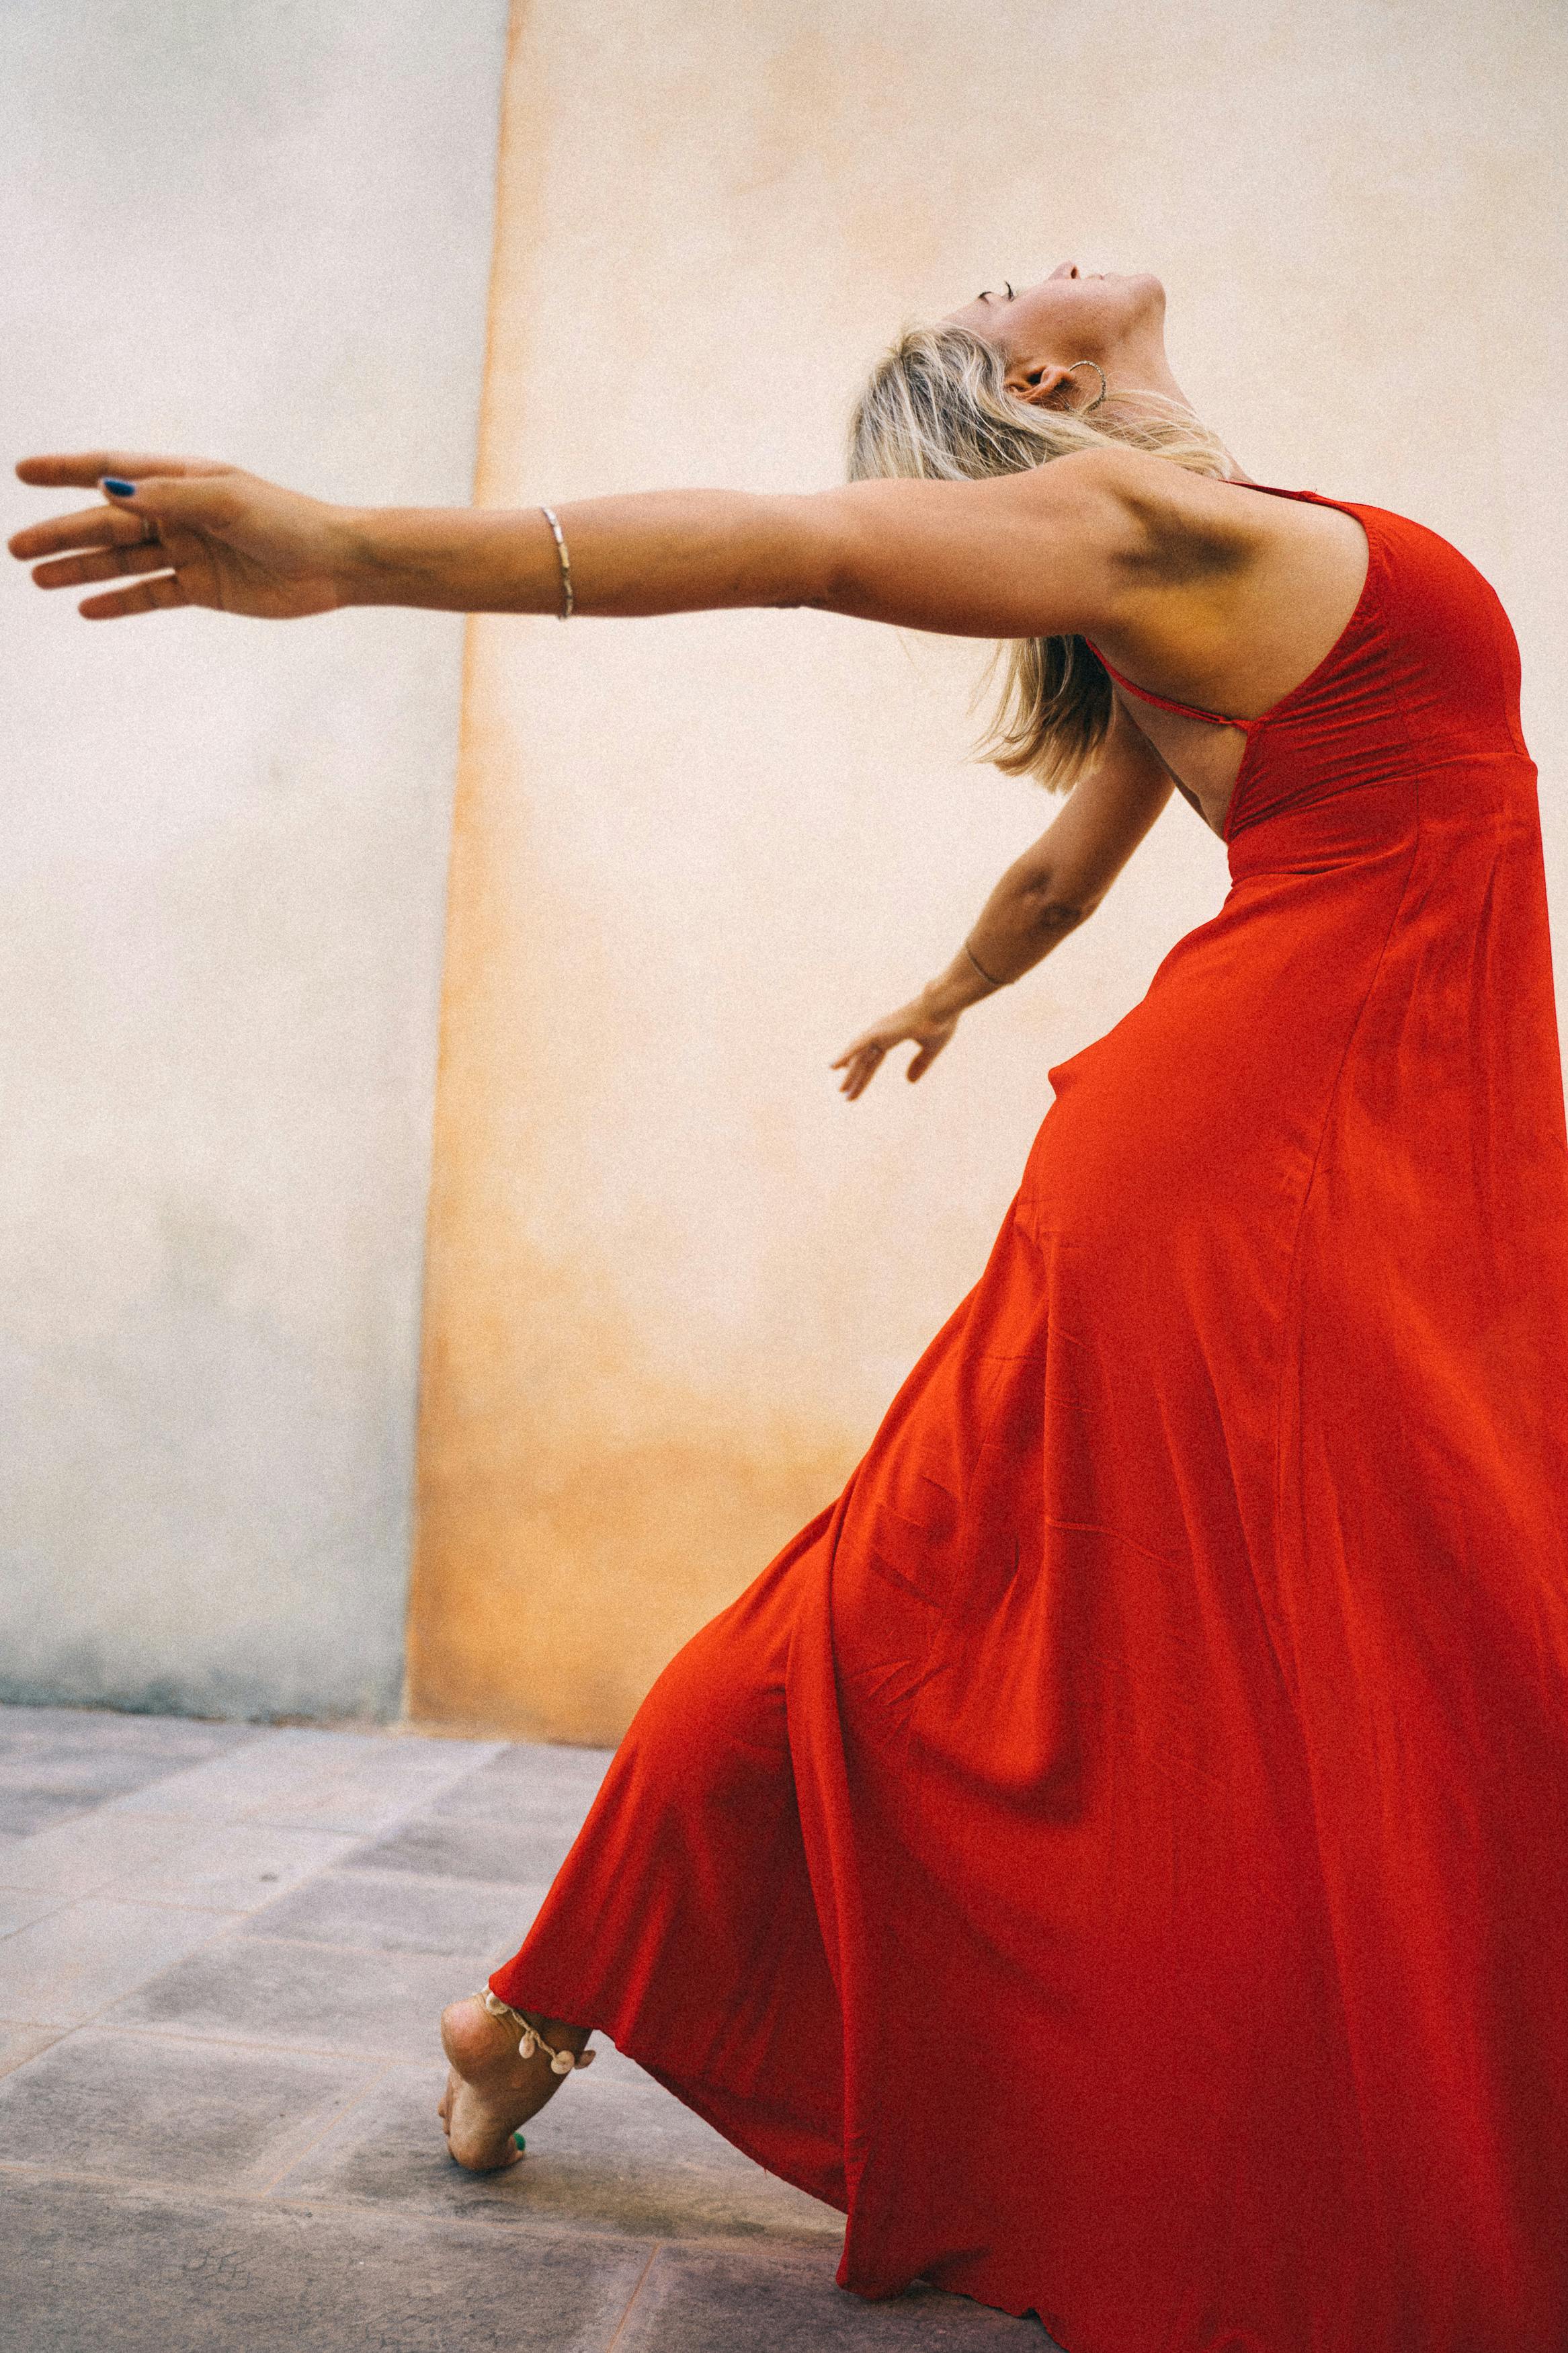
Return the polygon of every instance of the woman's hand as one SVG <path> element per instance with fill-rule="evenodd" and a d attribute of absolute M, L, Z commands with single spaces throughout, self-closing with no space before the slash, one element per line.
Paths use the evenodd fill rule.
<path fill-rule="evenodd" d="M 70 588 L 110 580 L 125 584 L 83 600 L 78 610 L 89 619 L 107 619 L 192 605 L 270 619 L 319 614 L 348 602 L 354 542 L 351 512 L 279 487 L 236 468 L 207 460 L 100 452 L 26 459 L 16 470 L 24 483 L 90 489 L 119 480 L 131 485 L 129 496 L 105 492 L 107 503 L 25 528 L 7 543 L 14 556 L 35 563 L 33 578 L 44 589 Z"/>
<path fill-rule="evenodd" d="M 830 1067 L 845 1072 L 839 1090 L 850 1102 L 858 1098 L 875 1077 L 888 1053 L 903 1042 L 912 1042 L 918 1050 L 904 1073 L 910 1082 L 921 1078 L 952 1038 L 964 1006 L 934 985 L 923 990 L 918 997 L 862 1033 Z"/>

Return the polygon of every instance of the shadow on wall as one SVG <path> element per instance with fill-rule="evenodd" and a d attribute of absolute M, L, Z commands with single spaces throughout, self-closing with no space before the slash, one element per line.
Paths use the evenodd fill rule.
<path fill-rule="evenodd" d="M 462 1292 L 449 1302 L 463 1328 L 447 1363 L 433 1286 L 426 1391 L 437 1403 L 424 1422 L 418 1506 L 419 1548 L 409 1612 L 407 1713 L 433 1727 L 606 1746 L 618 1741 L 648 1687 L 674 1651 L 839 1492 L 854 1459 L 853 1448 L 783 1413 L 747 1415 L 744 1400 L 679 1392 L 637 1369 L 626 1333 L 579 1292 L 552 1284 L 542 1271 L 522 1319 L 528 1329 L 552 1324 L 563 1341 L 554 1376 L 542 1353 L 520 1379 L 516 1347 L 496 1330 L 489 1386 Z"/>

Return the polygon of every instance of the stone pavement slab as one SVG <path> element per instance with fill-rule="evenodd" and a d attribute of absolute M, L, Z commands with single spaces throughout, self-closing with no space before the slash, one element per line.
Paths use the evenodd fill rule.
<path fill-rule="evenodd" d="M 107 1885 L 110 1894 L 134 1893 L 126 1883 L 179 1859 L 201 1837 L 201 1827 L 164 1818 L 124 1817 L 108 1805 L 93 1812 L 41 1830 L 7 1851 L 0 1863 L 5 1887 L 11 1890 L 48 1894 L 65 1897 L 89 1895 Z"/>
<path fill-rule="evenodd" d="M 551 1881 L 573 1843 L 581 1820 L 533 1823 L 525 1817 L 448 1819 L 437 1810 L 425 1810 L 385 1836 L 361 1849 L 347 1867 L 382 1873 L 406 1872 L 428 1878 L 481 1880 L 523 1887 Z"/>
<path fill-rule="evenodd" d="M 377 1874 L 367 1871 L 325 1872 L 255 1915 L 247 1934 L 381 1951 L 472 1954 L 475 1968 L 488 1972 L 518 1949 L 547 1890 L 547 1881 L 532 1886 L 486 1883 L 458 1879 L 429 1880 L 404 1874 Z"/>
<path fill-rule="evenodd" d="M 324 1776 L 353 1770 L 403 1745 L 374 1734 L 341 1733 L 310 1727 L 289 1727 L 268 1732 L 263 1744 L 194 1765 L 178 1776 L 176 1787 L 160 1785 L 156 1793 L 146 1789 L 119 1801 L 119 1810 L 129 1811 L 174 1811 L 190 1817 L 226 1822 L 256 1810 L 289 1802 Z"/>
<path fill-rule="evenodd" d="M 216 1822 L 263 1821 L 363 1837 L 437 1799 L 502 1750 L 501 1744 L 333 1734 L 291 1729 L 274 1734 L 264 1756 L 247 1754 L 197 1765 L 140 1788 L 119 1802 L 120 1811 L 176 1814 Z"/>
<path fill-rule="evenodd" d="M 115 2000 L 228 1929 L 233 1915 L 93 1898 L 68 1905 L 0 1939 L 0 2017 L 17 2023 L 70 2026 L 81 2024 Z"/>
<path fill-rule="evenodd" d="M 9 1709 L 0 1714 L 0 1832 L 23 1836 L 79 1817 L 110 1799 L 133 1793 L 258 1736 L 255 1727 L 195 1724 L 172 1718 L 144 1718 L 80 1711 Z"/>
<path fill-rule="evenodd" d="M 440 2010 L 449 2002 L 477 1989 L 477 1967 L 464 1957 L 361 1951 L 234 1936 L 165 1969 L 106 2012 L 106 2023 L 165 2030 L 188 2036 L 440 2063 L 437 2025 Z"/>
<path fill-rule="evenodd" d="M 0 1881 L 18 1890 L 66 1894 L 110 1894 L 128 1899 L 184 1905 L 199 1908 L 243 1911 L 267 1903 L 283 1888 L 347 1857 L 358 1843 L 351 1837 L 317 1831 L 245 1821 L 224 1825 L 160 1814 L 131 1814 L 109 1805 L 91 1815 L 41 1831 L 0 1861 Z"/>
<path fill-rule="evenodd" d="M 54 2044 L 37 2063 L 0 2082 L 0 2163 L 50 2168 L 65 2159 L 73 2172 L 158 2185 L 266 2186 L 378 2080 L 377 2063 L 304 2053 L 205 2044 L 89 2029 Z"/>
<path fill-rule="evenodd" d="M 437 1809 L 441 1819 L 554 1820 L 579 1826 L 607 1770 L 612 1750 L 533 1744 L 507 1746 L 440 1798 Z"/>
<path fill-rule="evenodd" d="M 431 2224 L 416 2218 L 214 2200 L 14 2175 L 4 2179 L 7 2225 L 0 2239 L 0 2310 L 5 2314 L 5 2353 L 607 2353 L 649 2256 L 646 2245 L 607 2239 L 534 2238 L 526 2243 L 481 2225 Z"/>

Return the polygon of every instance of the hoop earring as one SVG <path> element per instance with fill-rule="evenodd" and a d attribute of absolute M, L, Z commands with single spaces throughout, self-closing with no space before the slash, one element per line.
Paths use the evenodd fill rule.
<path fill-rule="evenodd" d="M 1107 397 L 1108 385 L 1105 373 L 1097 362 L 1085 359 L 1069 364 L 1065 372 L 1069 375 L 1079 369 L 1086 367 L 1093 369 L 1100 380 L 1100 391 L 1094 398 L 1079 408 L 1077 413 L 1086 415 L 1098 408 Z"/>

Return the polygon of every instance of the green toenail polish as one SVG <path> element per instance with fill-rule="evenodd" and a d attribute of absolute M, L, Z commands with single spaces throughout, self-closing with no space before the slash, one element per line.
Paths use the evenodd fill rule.
<path fill-rule="evenodd" d="M 526 2150 L 526 2143 L 522 2131 L 515 2131 L 512 2137 L 517 2149 L 521 2152 Z"/>

